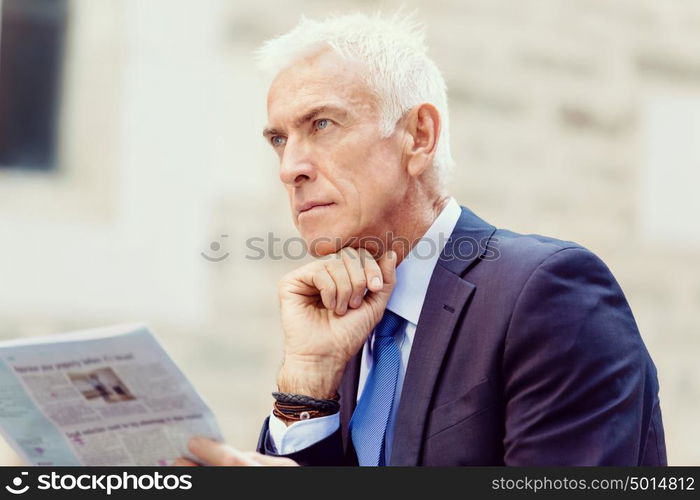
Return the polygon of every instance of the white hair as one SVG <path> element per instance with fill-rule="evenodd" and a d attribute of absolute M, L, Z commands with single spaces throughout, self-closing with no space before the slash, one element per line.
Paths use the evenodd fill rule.
<path fill-rule="evenodd" d="M 259 69 L 273 76 L 297 60 L 329 46 L 341 56 L 358 61 L 367 68 L 366 80 L 369 88 L 377 95 L 382 115 L 380 130 L 383 136 L 388 136 L 394 131 L 397 121 L 411 108 L 422 103 L 431 103 L 438 109 L 441 119 L 441 128 L 433 164 L 437 171 L 440 183 L 444 185 L 454 163 L 450 151 L 447 95 L 444 78 L 434 62 L 428 57 L 423 27 L 414 21 L 413 15 L 401 17 L 397 14 L 387 19 L 379 13 L 372 16 L 357 13 L 348 15 L 330 17 L 322 21 L 313 20 L 302 16 L 297 25 L 289 32 L 264 43 L 255 53 Z"/>

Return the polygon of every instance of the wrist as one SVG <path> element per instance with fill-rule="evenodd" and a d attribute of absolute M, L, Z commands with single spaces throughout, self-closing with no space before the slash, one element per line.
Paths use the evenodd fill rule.
<path fill-rule="evenodd" d="M 304 395 L 317 399 L 332 399 L 336 394 L 345 368 L 346 362 L 325 357 L 308 357 L 286 356 L 277 378 L 278 391 L 280 392 Z"/>

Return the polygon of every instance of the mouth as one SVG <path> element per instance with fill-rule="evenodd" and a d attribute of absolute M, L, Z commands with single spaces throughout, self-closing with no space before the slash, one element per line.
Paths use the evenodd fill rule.
<path fill-rule="evenodd" d="M 313 212 L 317 212 L 322 211 L 334 205 L 335 205 L 334 201 L 327 203 L 311 203 L 302 207 L 298 212 L 299 215 Z"/>

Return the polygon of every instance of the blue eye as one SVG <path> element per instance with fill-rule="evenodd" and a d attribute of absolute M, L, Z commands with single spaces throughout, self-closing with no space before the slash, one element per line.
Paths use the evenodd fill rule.
<path fill-rule="evenodd" d="M 321 130 L 327 128 L 330 123 L 331 122 L 327 119 L 320 119 L 315 122 L 315 127 L 317 130 Z"/>
<path fill-rule="evenodd" d="M 286 138 L 282 136 L 276 135 L 271 138 L 271 142 L 273 146 L 278 147 L 284 145 L 286 142 Z"/>

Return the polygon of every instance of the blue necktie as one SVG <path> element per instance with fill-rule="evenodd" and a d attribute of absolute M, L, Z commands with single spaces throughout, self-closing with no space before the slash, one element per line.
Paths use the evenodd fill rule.
<path fill-rule="evenodd" d="M 399 347 L 395 339 L 396 334 L 404 324 L 404 319 L 386 308 L 382 319 L 374 330 L 373 359 L 373 364 L 368 376 L 360 399 L 351 419 L 350 428 L 353 444 L 360 464 L 369 466 L 384 465 L 386 429 L 394 399 L 399 372 L 401 357 Z"/>

